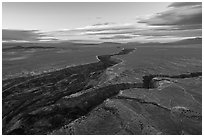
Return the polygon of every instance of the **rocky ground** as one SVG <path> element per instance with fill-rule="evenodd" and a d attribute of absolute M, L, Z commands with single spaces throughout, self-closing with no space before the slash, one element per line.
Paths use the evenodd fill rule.
<path fill-rule="evenodd" d="M 119 65 L 124 61 L 116 57 L 123 56 L 127 56 L 136 49 L 124 49 L 120 52 L 109 55 L 98 56 L 99 62 L 66 68 L 50 72 L 32 76 L 9 79 L 3 81 L 2 105 L 3 113 L 3 134 L 49 134 L 53 135 L 60 134 L 80 134 L 84 135 L 91 134 L 99 135 L 112 134 L 119 134 L 117 135 L 127 134 L 202 134 L 202 72 L 191 72 L 174 75 L 164 74 L 158 74 L 138 75 L 138 72 L 133 69 L 119 69 Z"/>

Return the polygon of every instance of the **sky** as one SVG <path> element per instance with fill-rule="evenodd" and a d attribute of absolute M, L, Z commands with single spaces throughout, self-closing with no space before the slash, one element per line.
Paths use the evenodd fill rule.
<path fill-rule="evenodd" d="M 182 2 L 173 3 L 169 2 L 133 2 L 135 3 L 127 2 L 98 2 L 94 3 L 88 2 L 84 3 L 80 2 L 75 3 L 65 2 L 30 2 L 26 3 L 20 2 L 17 3 L 13 2 L 3 2 L 2 7 L 2 42 L 31 42 L 64 41 L 79 41 L 102 42 L 168 42 L 202 36 L 202 3 L 198 2 L 192 2 L 188 3 Z"/>

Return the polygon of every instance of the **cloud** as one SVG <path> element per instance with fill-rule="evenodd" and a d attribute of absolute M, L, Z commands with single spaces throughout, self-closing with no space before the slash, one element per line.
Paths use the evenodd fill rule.
<path fill-rule="evenodd" d="M 158 41 L 162 43 L 165 43 L 177 41 L 185 39 L 191 39 L 195 37 L 187 37 L 183 38 L 185 37 L 171 36 L 158 36 L 160 37 L 156 36 L 150 36 L 152 37 L 147 37 L 146 39 L 146 43 L 151 42 L 158 42 Z"/>
<path fill-rule="evenodd" d="M 190 30 L 201 29 L 202 28 L 202 24 L 194 24 L 190 25 L 176 25 L 172 26 L 172 30 Z"/>
<path fill-rule="evenodd" d="M 173 3 L 168 6 L 166 11 L 152 15 L 149 15 L 142 18 L 137 18 L 136 22 L 127 23 L 121 24 L 123 23 L 101 22 L 91 25 L 79 28 L 67 29 L 51 31 L 22 30 L 2 30 L 3 34 L 3 40 L 26 41 L 68 41 L 73 41 L 77 40 L 88 41 L 103 41 L 101 42 L 110 41 L 117 42 L 121 41 L 124 42 L 128 42 L 137 41 L 142 42 L 149 41 L 147 42 L 156 41 L 171 41 L 185 38 L 194 37 L 202 37 L 202 3 L 198 2 L 184 3 L 185 2 Z"/>
<path fill-rule="evenodd" d="M 136 29 L 142 29 L 136 26 L 138 25 L 132 24 L 115 24 L 111 23 L 107 24 L 106 23 L 102 23 L 100 24 L 87 26 L 80 28 L 71 29 L 67 30 L 62 30 L 47 32 L 43 32 L 45 35 L 52 36 L 56 38 L 60 39 L 60 38 L 64 40 L 67 39 L 75 39 L 77 37 L 94 37 L 96 38 L 100 36 L 101 35 L 106 35 L 123 34 L 130 33 Z"/>
<path fill-rule="evenodd" d="M 107 25 L 116 24 L 112 22 L 106 22 L 104 23 L 99 23 L 91 25 L 93 26 L 103 26 Z"/>
<path fill-rule="evenodd" d="M 104 39 L 108 40 L 109 39 L 114 40 L 121 39 L 119 40 L 127 39 L 131 39 L 135 37 L 135 36 L 121 35 L 114 35 L 116 36 L 106 37 L 102 37 L 99 39 Z"/>
<path fill-rule="evenodd" d="M 96 19 L 102 19 L 102 17 L 96 17 Z"/>
<path fill-rule="evenodd" d="M 168 38 L 172 40 L 188 37 L 195 37 L 202 36 L 202 29 L 199 29 L 203 26 L 201 24 L 199 25 L 192 24 L 188 25 L 151 25 L 144 23 L 139 23 L 113 24 L 101 23 L 96 25 L 96 24 L 79 28 L 72 29 L 66 30 L 60 30 L 52 32 L 44 32 L 44 34 L 62 40 L 80 40 L 78 39 L 87 40 L 92 40 L 113 41 L 124 41 L 128 42 L 133 40 L 138 41 L 144 41 L 146 40 L 151 41 L 149 40 L 156 41 L 164 41 L 164 40 L 168 41 Z M 154 40 L 152 39 L 155 38 Z"/>
<path fill-rule="evenodd" d="M 168 10 L 157 14 L 147 19 L 141 20 L 140 19 L 139 23 L 145 23 L 149 25 L 164 25 L 162 26 L 169 25 L 177 25 L 177 27 L 184 25 L 191 25 L 191 29 L 192 27 L 192 26 L 196 27 L 196 25 L 201 25 L 202 23 L 202 3 L 198 2 L 199 3 L 174 3 L 168 6 L 169 7 Z"/>
<path fill-rule="evenodd" d="M 171 4 L 167 7 L 179 7 L 192 6 L 199 6 L 203 4 L 200 2 L 175 2 Z"/>
<path fill-rule="evenodd" d="M 116 30 L 117 31 L 127 29 L 125 30 L 130 29 L 134 29 L 136 28 L 136 24 L 132 24 L 128 23 L 126 24 L 122 24 L 108 23 L 109 24 L 104 23 L 100 23 L 100 25 L 98 24 L 97 26 L 96 24 L 89 26 L 84 27 L 75 29 L 75 31 L 88 32 L 97 32 L 108 31 L 112 31 Z"/>
<path fill-rule="evenodd" d="M 132 33 L 133 35 L 137 35 L 150 36 L 173 36 L 177 37 L 175 36 L 180 37 L 190 37 L 194 36 L 195 37 L 202 36 L 202 29 L 196 29 L 192 30 L 148 30 L 137 32 Z"/>
<path fill-rule="evenodd" d="M 146 28 L 136 28 L 132 29 L 131 27 L 128 29 L 111 30 L 107 31 L 90 32 L 86 32 L 86 35 L 89 35 L 105 37 L 111 35 L 109 36 L 116 35 L 133 35 L 150 36 L 177 36 L 181 37 L 198 36 L 202 36 L 202 29 L 199 29 L 199 27 L 196 29 L 186 29 L 183 25 L 182 27 L 180 26 L 176 27 L 178 26 L 170 27 L 172 26 L 158 27 L 152 27 L 150 26 Z"/>
<path fill-rule="evenodd" d="M 43 36 L 43 34 L 39 33 L 38 34 L 36 30 L 11 30 L 3 29 L 2 32 L 2 40 L 5 41 L 12 41 L 10 40 L 17 41 L 35 41 L 41 39 L 39 38 Z"/>
<path fill-rule="evenodd" d="M 49 36 L 43 33 L 38 30 L 15 30 L 7 29 L 3 29 L 2 32 L 2 41 L 7 42 L 29 42 L 46 41 L 53 41 L 58 40 L 58 39 L 52 36 Z"/>

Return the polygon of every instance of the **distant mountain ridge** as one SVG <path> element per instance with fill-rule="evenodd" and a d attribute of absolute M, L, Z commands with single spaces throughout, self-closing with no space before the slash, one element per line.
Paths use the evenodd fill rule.
<path fill-rule="evenodd" d="M 202 38 L 198 37 L 197 38 L 193 38 L 181 40 L 180 41 L 172 42 L 172 44 L 202 44 Z"/>
<path fill-rule="evenodd" d="M 126 43 L 126 45 L 131 46 L 135 45 L 136 46 L 166 46 L 164 45 L 171 46 L 171 45 L 174 46 L 185 45 L 200 44 L 202 45 L 202 38 L 198 37 L 196 38 L 185 39 L 181 40 L 172 42 L 165 43 L 155 42 L 146 43 L 132 42 Z"/>
<path fill-rule="evenodd" d="M 118 46 L 122 45 L 133 46 L 154 46 L 171 45 L 183 45 L 198 44 L 202 44 L 202 39 L 201 37 L 197 37 L 197 38 L 184 39 L 182 40 L 171 42 L 166 43 L 154 42 L 145 43 L 135 42 L 121 43 L 115 42 L 111 42 L 93 43 L 86 43 L 79 42 L 78 44 L 75 40 L 74 42 L 70 41 L 58 41 L 57 43 L 55 42 L 40 42 L 32 43 L 34 42 L 26 43 L 8 43 L 2 43 L 3 48 L 4 48 L 8 46 L 14 46 L 25 45 L 29 47 L 30 46 L 48 46 L 64 47 L 68 46 L 70 47 L 81 46 L 85 45 L 84 46 L 90 45 L 95 46 Z"/>

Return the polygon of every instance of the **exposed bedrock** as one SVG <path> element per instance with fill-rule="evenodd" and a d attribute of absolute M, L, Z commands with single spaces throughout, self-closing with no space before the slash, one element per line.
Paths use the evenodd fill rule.
<path fill-rule="evenodd" d="M 156 75 L 151 75 L 153 74 L 143 76 L 143 87 L 146 88 L 154 88 L 158 87 L 158 81 L 165 80 L 163 79 L 153 79 L 158 77 L 163 78 L 174 78 L 181 79 L 179 78 L 183 79 L 186 78 L 190 78 L 202 76 L 202 72 L 192 72 L 194 73 L 189 73 L 177 75 L 164 75 L 160 74 Z"/>

